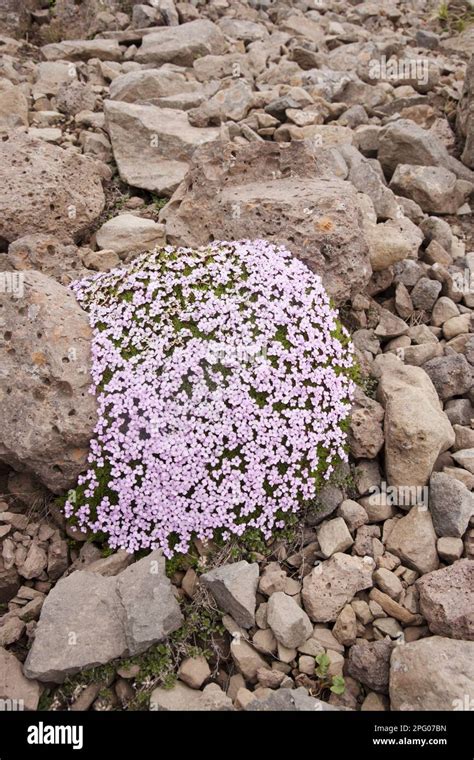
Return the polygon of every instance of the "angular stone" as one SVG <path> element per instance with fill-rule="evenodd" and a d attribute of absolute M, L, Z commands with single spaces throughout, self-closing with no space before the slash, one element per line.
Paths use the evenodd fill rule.
<path fill-rule="evenodd" d="M 225 52 L 226 48 L 225 37 L 217 25 L 206 19 L 199 19 L 173 27 L 163 27 L 143 37 L 142 44 L 135 56 L 135 60 L 141 63 L 152 63 L 158 65 L 169 62 L 181 66 L 191 66 L 196 59 L 209 54 L 219 55 Z"/>
<path fill-rule="evenodd" d="M 46 45 L 42 47 L 42 53 L 47 61 L 56 61 L 60 60 L 75 61 L 86 61 L 92 58 L 97 58 L 104 61 L 120 61 L 122 57 L 122 51 L 117 40 L 96 38 L 91 40 L 64 40 L 60 42 L 52 43 Z"/>
<path fill-rule="evenodd" d="M 219 138 L 219 130 L 212 128 L 201 129 L 190 125 L 186 113 L 178 110 L 147 105 L 141 105 L 108 100 L 103 104 L 106 117 L 106 125 L 111 141 L 115 160 L 122 179 L 130 185 L 163 195 L 171 195 L 187 173 L 191 156 L 196 147 L 204 143 L 215 141 Z"/>
<path fill-rule="evenodd" d="M 316 622 L 326 622 L 335 621 L 339 613 L 346 604 L 351 601 L 357 592 L 372 587 L 373 560 L 371 558 L 367 560 L 340 553 L 336 553 L 328 560 L 322 563 L 315 568 L 304 578 L 302 596 L 305 609 L 312 620 Z"/>
<path fill-rule="evenodd" d="M 46 553 L 34 540 L 30 545 L 25 561 L 18 568 L 20 575 L 24 578 L 29 579 L 36 578 L 41 575 L 41 574 L 46 567 L 48 562 Z"/>
<path fill-rule="evenodd" d="M 429 502 L 434 528 L 438 536 L 457 537 L 461 539 L 468 527 L 470 519 L 474 512 L 474 496 L 464 484 L 441 472 L 434 472 L 430 479 Z"/>
<path fill-rule="evenodd" d="M 421 368 L 404 365 L 394 359 L 382 372 L 377 392 L 377 396 L 385 408 L 385 452 L 388 484 L 399 487 L 422 486 L 427 483 L 438 455 L 448 449 L 454 441 L 454 433 L 447 417 L 443 412 L 435 389 L 428 375 Z"/>
<path fill-rule="evenodd" d="M 5 705 L 4 710 L 24 710 L 33 711 L 37 710 L 41 691 L 40 684 L 33 680 L 26 678 L 23 673 L 21 664 L 14 654 L 0 647 L 0 700 L 5 700 Z"/>
<path fill-rule="evenodd" d="M 132 103 L 141 104 L 160 105 L 163 98 L 200 92 L 204 98 L 205 91 L 201 84 L 186 77 L 181 68 L 167 63 L 157 69 L 143 69 L 130 71 L 115 78 L 111 83 L 109 93 L 109 99 Z"/>
<path fill-rule="evenodd" d="M 350 648 L 347 663 L 347 673 L 353 678 L 362 683 L 371 690 L 385 694 L 388 693 L 390 664 L 390 659 L 394 644 L 386 639 L 377 641 L 356 643 Z"/>
<path fill-rule="evenodd" d="M 458 450 L 452 454 L 453 459 L 462 467 L 470 473 L 474 475 L 474 447 L 470 447 L 472 448 Z"/>
<path fill-rule="evenodd" d="M 21 585 L 20 578 L 16 569 L 14 566 L 6 567 L 0 554 L 0 603 L 3 604 L 9 602 L 11 598 L 13 598 Z"/>
<path fill-rule="evenodd" d="M 387 550 L 399 557 L 409 567 L 423 574 L 438 569 L 439 561 L 436 549 L 436 537 L 431 516 L 428 510 L 424 507 L 413 506 L 407 515 L 396 521 L 388 537 L 386 545 Z"/>
<path fill-rule="evenodd" d="M 432 359 L 424 364 L 423 368 L 430 378 L 440 398 L 444 400 L 467 393 L 472 383 L 472 369 L 464 355 L 456 353 Z"/>
<path fill-rule="evenodd" d="M 400 580 L 396 574 L 385 568 L 379 568 L 374 573 L 374 580 L 378 587 L 385 593 L 394 599 L 398 599 L 403 591 L 403 587 Z"/>
<path fill-rule="evenodd" d="M 351 605 L 349 604 L 342 609 L 337 618 L 332 632 L 336 639 L 345 646 L 350 646 L 354 644 L 357 636 L 357 621 L 355 613 Z"/>
<path fill-rule="evenodd" d="M 323 522 L 317 533 L 321 551 L 326 559 L 338 552 L 343 552 L 353 544 L 353 539 L 349 531 L 347 526 L 342 517 L 337 517 Z"/>
<path fill-rule="evenodd" d="M 382 271 L 396 263 L 417 254 L 419 248 L 423 240 L 422 232 L 408 219 L 403 217 L 399 219 L 392 219 L 369 228 L 366 233 L 368 238 L 371 266 L 374 271 Z"/>
<path fill-rule="evenodd" d="M 440 557 L 444 562 L 451 563 L 461 558 L 464 548 L 463 540 L 459 538 L 442 537 L 437 540 L 437 550 Z"/>
<path fill-rule="evenodd" d="M 165 245 L 165 230 L 164 225 L 159 224 L 150 219 L 142 218 L 126 213 L 108 220 L 96 233 L 97 244 L 103 249 L 113 250 L 118 254 L 123 256 L 153 250 L 156 246 Z"/>
<path fill-rule="evenodd" d="M 170 690 L 163 687 L 159 687 L 154 690 L 150 697 L 150 711 L 227 711 L 233 709 L 232 701 L 218 685 L 213 683 L 208 685 L 201 691 L 192 688 L 178 681 Z"/>
<path fill-rule="evenodd" d="M 201 656 L 195 657 L 188 657 L 180 665 L 178 673 L 179 679 L 192 689 L 200 689 L 202 685 L 211 675 L 211 671 L 205 658 Z"/>
<path fill-rule="evenodd" d="M 8 79 L 0 79 L 0 133 L 7 133 L 12 130 L 22 126 L 28 126 L 28 102 L 25 95 L 19 87 L 15 87 Z"/>
<path fill-rule="evenodd" d="M 181 626 L 183 619 L 178 603 L 173 593 L 170 581 L 166 576 L 165 559 L 160 551 L 156 551 L 131 565 L 115 577 L 116 583 L 116 591 L 125 612 L 123 624 L 129 653 L 133 656 L 143 652 L 156 642 L 164 640 L 167 636 Z"/>
<path fill-rule="evenodd" d="M 358 459 L 363 458 L 371 459 L 375 458 L 383 446 L 384 440 L 382 425 L 384 417 L 384 410 L 382 406 L 374 400 L 368 397 L 357 388 L 355 392 L 354 405 L 350 414 L 348 440 L 351 452 L 354 457 Z"/>
<path fill-rule="evenodd" d="M 416 582 L 420 597 L 420 609 L 427 622 L 432 633 L 457 639 L 474 640 L 474 562 L 468 559 L 460 559 L 448 567 L 426 574 Z"/>
<path fill-rule="evenodd" d="M 236 147 L 234 143 L 212 143 L 196 151 L 186 180 L 160 214 L 160 221 L 165 221 L 169 243 L 188 246 L 205 245 L 212 238 L 226 240 L 262 238 L 283 244 L 312 269 L 321 275 L 328 292 L 338 302 L 363 289 L 370 275 L 367 244 L 361 226 L 361 215 L 355 191 L 351 184 L 334 178 L 334 167 L 329 158 L 329 151 L 319 150 L 301 141 L 288 144 L 261 142 Z"/>
<path fill-rule="evenodd" d="M 398 195 L 409 198 L 418 204 L 426 213 L 451 214 L 456 214 L 458 210 L 464 203 L 474 188 L 471 184 L 463 180 L 458 180 L 453 172 L 443 167 L 425 166 L 413 166 L 406 164 L 399 164 L 390 182 L 390 188 Z"/>
<path fill-rule="evenodd" d="M 164 572 L 164 557 L 157 551 L 134 564 L 118 576 L 104 577 L 97 573 L 79 570 L 60 580 L 48 595 L 43 606 L 34 641 L 25 664 L 24 672 L 30 678 L 36 678 L 41 681 L 62 683 L 67 675 L 103 664 L 119 657 L 142 652 L 153 643 L 160 641 L 181 625 L 182 619 L 178 604 L 171 590 L 171 585 Z"/>
<path fill-rule="evenodd" d="M 107 578 L 84 571 L 76 571 L 66 578 L 59 581 L 48 595 L 44 603 L 34 642 L 25 664 L 24 671 L 27 678 L 36 678 L 41 681 L 61 683 L 67 675 L 73 674 L 81 670 L 104 664 L 127 653 L 127 645 L 123 624 L 121 603 L 116 591 L 115 578 Z"/>
<path fill-rule="evenodd" d="M 234 638 L 231 644 L 231 654 L 237 668 L 248 682 L 255 683 L 257 679 L 257 671 L 261 668 L 268 668 L 267 663 L 253 647 L 242 638 Z"/>
<path fill-rule="evenodd" d="M 257 563 L 250 564 L 244 560 L 236 563 L 221 566 L 214 569 L 200 577 L 200 581 L 210 592 L 220 607 L 234 618 L 237 624 L 245 628 L 249 628 L 255 624 L 256 595 L 259 575 L 259 567 Z"/>
<path fill-rule="evenodd" d="M 395 711 L 445 711 L 470 709 L 474 695 L 474 643 L 433 636 L 395 647 L 392 653 L 390 671 L 390 689 L 391 709 Z"/>
<path fill-rule="evenodd" d="M 458 176 L 462 175 L 466 177 L 471 176 L 464 166 L 450 157 L 445 146 L 434 134 L 408 119 L 399 119 L 385 126 L 379 133 L 379 145 L 378 158 L 385 172 L 392 174 L 400 163 L 407 165 L 431 167 L 443 167 L 455 172 Z"/>
<path fill-rule="evenodd" d="M 472 55 L 466 71 L 462 95 L 458 105 L 457 118 L 456 125 L 461 136 L 465 138 L 464 150 L 461 157 L 464 164 L 474 170 L 474 55 Z"/>
<path fill-rule="evenodd" d="M 268 624 L 273 632 L 277 640 L 287 648 L 296 648 L 300 646 L 311 636 L 313 628 L 310 621 L 309 617 L 293 598 L 282 592 L 276 592 L 269 597 L 267 616 Z"/>
<path fill-rule="evenodd" d="M 66 150 L 16 131 L 0 144 L 0 237 L 10 242 L 26 234 L 42 232 L 79 239 L 93 226 L 103 209 L 105 201 L 100 177 L 94 162 L 72 150 Z M 31 160 L 32 154 L 36 160 Z"/>
<path fill-rule="evenodd" d="M 11 325 L 11 333 L 3 333 L 7 338 L 0 346 L 1 364 L 3 371 L 0 381 L 0 398 L 5 399 L 0 434 L 0 459 L 20 471 L 25 469 L 33 473 L 54 493 L 76 485 L 78 475 L 84 468 L 96 418 L 96 401 L 88 392 L 91 381 L 89 372 L 91 331 L 87 314 L 81 309 L 70 291 L 39 272 L 29 271 L 21 274 L 19 282 L 24 295 L 19 298 L 7 293 L 2 295 L 4 325 Z"/>

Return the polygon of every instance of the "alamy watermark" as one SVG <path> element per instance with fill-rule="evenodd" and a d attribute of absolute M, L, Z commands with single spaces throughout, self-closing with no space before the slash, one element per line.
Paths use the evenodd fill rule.
<path fill-rule="evenodd" d="M 415 80 L 419 85 L 424 85 L 428 84 L 429 78 L 429 62 L 427 58 L 410 58 L 400 59 L 392 58 L 388 59 L 384 55 L 377 59 L 371 59 L 369 62 L 369 70 L 368 75 L 371 80 L 386 81 Z"/>
<path fill-rule="evenodd" d="M 424 511 L 428 509 L 429 491 L 428 486 L 402 485 L 403 486 L 388 485 L 383 480 L 380 485 L 371 486 L 368 493 L 369 496 L 384 495 L 386 499 L 387 503 L 400 507 L 410 507 L 416 505 L 420 509 Z"/>
<path fill-rule="evenodd" d="M 16 298 L 21 298 L 24 294 L 24 272 L 8 271 L 2 271 L 0 274 L 0 294 L 6 294 L 14 296 Z"/>

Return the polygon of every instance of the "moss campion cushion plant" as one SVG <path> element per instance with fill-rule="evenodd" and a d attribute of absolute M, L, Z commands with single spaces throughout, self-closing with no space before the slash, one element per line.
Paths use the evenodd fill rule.
<path fill-rule="evenodd" d="M 345 457 L 345 428 L 352 392 L 352 346 L 318 277 L 283 248 L 258 240 L 214 243 L 200 250 L 166 248 L 142 256 L 126 267 L 72 284 L 80 304 L 88 311 L 94 332 L 92 348 L 93 391 L 97 397 L 99 416 L 90 451 L 88 472 L 81 476 L 75 496 L 66 502 L 66 514 L 75 518 L 77 525 L 106 533 L 110 547 L 133 551 L 161 546 L 167 556 L 187 551 L 193 535 L 206 540 L 219 533 L 225 540 L 250 528 L 261 530 L 265 537 L 283 525 L 285 513 L 297 512 L 302 503 L 315 497 L 319 485 Z"/>

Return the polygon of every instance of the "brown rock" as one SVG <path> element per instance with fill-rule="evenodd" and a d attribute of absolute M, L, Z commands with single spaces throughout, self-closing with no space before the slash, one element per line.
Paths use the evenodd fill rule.
<path fill-rule="evenodd" d="M 413 506 L 407 515 L 396 521 L 388 537 L 386 546 L 389 551 L 399 557 L 409 567 L 423 574 L 438 569 L 439 561 L 436 549 L 436 537 L 430 513 L 425 507 Z"/>
<path fill-rule="evenodd" d="M 351 601 L 357 592 L 372 587 L 373 561 L 359 558 L 340 553 L 336 553 L 328 560 L 322 563 L 312 570 L 310 574 L 305 577 L 303 583 L 302 599 L 306 610 L 311 619 L 316 622 L 324 622 L 335 621 L 339 613 L 346 604 Z"/>
<path fill-rule="evenodd" d="M 232 143 L 218 143 L 203 146 L 194 153 L 190 170 L 181 186 L 161 213 L 160 220 L 166 222 L 169 243 L 188 246 L 205 245 L 211 238 L 229 240 L 247 238 L 262 238 L 285 245 L 312 269 L 320 274 L 329 293 L 338 302 L 362 290 L 370 275 L 368 249 L 361 226 L 361 217 L 355 191 L 351 184 L 334 178 L 334 166 L 328 152 L 318 150 L 303 142 L 286 144 L 259 142 L 237 147 Z"/>
<path fill-rule="evenodd" d="M 95 424 L 95 399 L 88 391 L 91 380 L 89 372 L 91 331 L 86 313 L 80 308 L 71 292 L 39 272 L 27 271 L 19 282 L 24 294 L 22 298 L 16 298 L 11 294 L 2 294 L 4 323 L 11 325 L 11 331 L 3 334 L 3 341 L 0 345 L 0 356 L 3 373 L 0 379 L 0 401 L 4 409 L 0 434 L 0 460 L 19 470 L 25 469 L 33 473 L 54 493 L 76 484 L 78 474 L 84 469 L 89 443 Z"/>
<path fill-rule="evenodd" d="M 420 597 L 420 609 L 427 621 L 432 633 L 457 639 L 474 640 L 474 562 L 468 559 L 460 559 L 448 567 L 426 574 L 416 582 Z"/>
<path fill-rule="evenodd" d="M 391 709 L 395 711 L 431 711 L 470 710 L 474 699 L 474 643 L 433 636 L 395 647 L 392 653 L 390 671 L 390 689 Z"/>
<path fill-rule="evenodd" d="M 19 132 L 15 132 L 0 144 L 0 236 L 10 242 L 24 235 L 35 233 L 60 234 L 78 240 L 93 226 L 103 209 L 105 201 L 100 176 L 94 162 L 70 150 L 66 150 Z M 31 160 L 32 154 L 36 160 Z"/>

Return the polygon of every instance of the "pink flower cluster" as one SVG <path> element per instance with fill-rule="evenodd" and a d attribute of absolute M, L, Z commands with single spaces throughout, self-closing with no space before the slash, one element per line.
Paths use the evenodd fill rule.
<path fill-rule="evenodd" d="M 93 389 L 97 396 L 99 416 L 89 456 L 89 469 L 80 479 L 75 497 L 66 503 L 66 515 L 76 517 L 78 525 L 108 534 L 110 547 L 131 551 L 161 547 L 167 556 L 187 551 L 193 535 L 206 541 L 219 531 L 225 539 L 250 527 L 260 529 L 267 538 L 275 527 L 282 527 L 282 514 L 297 511 L 303 501 L 315 497 L 319 475 L 328 478 L 337 462 L 346 459 L 343 423 L 349 413 L 352 385 L 348 371 L 353 365 L 352 348 L 318 276 L 284 249 L 262 240 L 214 243 L 198 250 L 167 248 L 140 257 L 126 267 L 74 283 L 72 289 L 89 315 L 93 331 L 92 356 Z"/>

